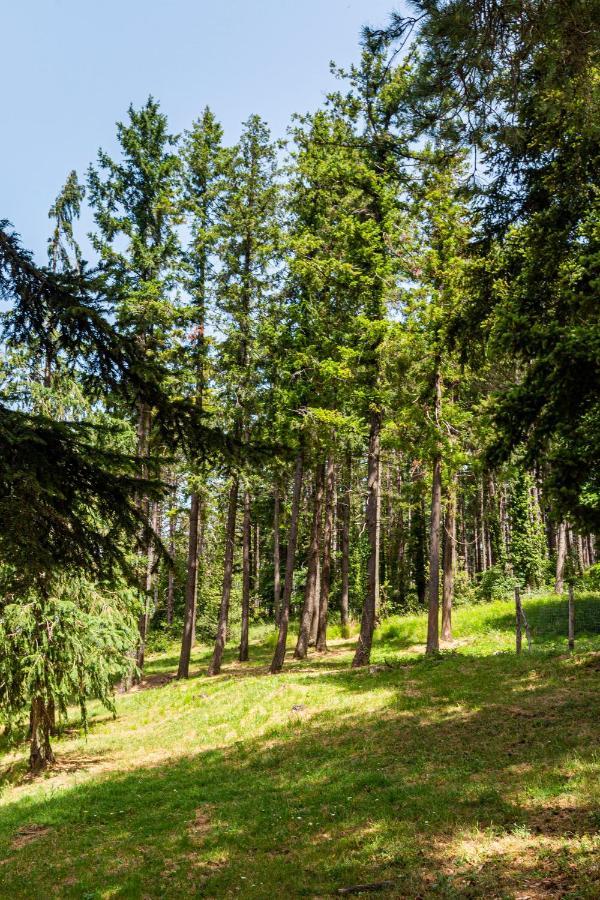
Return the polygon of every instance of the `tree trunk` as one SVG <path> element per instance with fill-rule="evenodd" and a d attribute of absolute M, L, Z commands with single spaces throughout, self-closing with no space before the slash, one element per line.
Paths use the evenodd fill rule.
<path fill-rule="evenodd" d="M 582 574 L 585 569 L 585 564 L 583 546 L 583 540 L 581 534 L 578 533 L 576 536 L 576 547 L 578 570 L 579 574 Z"/>
<path fill-rule="evenodd" d="M 441 472 L 441 456 L 434 457 L 433 470 L 431 518 L 430 535 L 430 566 L 428 623 L 426 652 L 430 654 L 439 651 L 439 587 L 441 500 L 442 489 Z"/>
<path fill-rule="evenodd" d="M 369 443 L 366 521 L 370 548 L 367 573 L 368 577 L 367 594 L 363 607 L 360 632 L 354 658 L 352 664 L 354 668 L 364 666 L 369 663 L 376 618 L 379 590 L 379 521 L 380 465 L 380 437 L 382 417 L 380 411 L 372 411 Z"/>
<path fill-rule="evenodd" d="M 204 540 L 205 536 L 205 507 L 204 496 L 200 492 L 199 497 L 198 538 L 197 545 L 197 567 L 195 583 L 195 589 L 193 609 L 192 638 L 192 649 L 196 644 L 196 625 L 198 609 L 198 598 L 200 587 L 202 583 L 203 573 Z"/>
<path fill-rule="evenodd" d="M 294 658 L 299 659 L 305 658 L 311 635 L 315 610 L 317 606 L 317 589 L 321 530 L 324 478 L 324 466 L 318 465 L 315 475 L 315 484 L 313 504 L 313 512 L 310 543 L 308 551 L 307 572 L 304 601 L 296 647 L 294 653 Z"/>
<path fill-rule="evenodd" d="M 200 498 L 198 492 L 193 492 L 191 497 L 188 538 L 188 552 L 184 622 L 182 642 L 178 670 L 178 678 L 189 678 L 189 667 L 194 634 L 197 578 L 198 564 L 198 534 L 200 515 Z"/>
<path fill-rule="evenodd" d="M 325 480 L 325 516 L 323 550 L 323 559 L 321 573 L 320 593 L 316 647 L 318 651 L 323 652 L 327 650 L 327 642 L 326 638 L 328 618 L 328 610 L 331 576 L 331 570 L 333 531 L 335 488 L 335 468 L 333 455 L 330 455 L 327 462 Z"/>
<path fill-rule="evenodd" d="M 345 637 L 349 636 L 349 553 L 351 509 L 351 486 L 352 458 L 348 452 L 346 460 L 346 476 L 345 495 L 342 508 L 341 549 L 341 597 L 340 601 L 342 634 Z"/>
<path fill-rule="evenodd" d="M 253 528 L 253 582 L 254 604 L 255 611 L 258 612 L 260 603 L 259 602 L 260 571 L 261 567 L 260 550 L 260 526 L 258 522 L 255 522 Z"/>
<path fill-rule="evenodd" d="M 275 623 L 279 625 L 281 597 L 280 570 L 280 496 L 279 487 L 276 485 L 274 493 L 273 536 L 274 589 L 274 613 Z"/>
<path fill-rule="evenodd" d="M 239 488 L 239 477 L 236 473 L 232 478 L 229 494 L 228 512 L 225 538 L 226 540 L 221 603 L 220 604 L 217 632 L 213 654 L 208 670 L 208 675 L 212 676 L 220 674 L 222 658 L 227 638 L 228 617 L 233 573 L 233 569 L 238 492 Z"/>
<path fill-rule="evenodd" d="M 155 547 L 151 536 L 147 546 L 147 555 L 146 572 L 143 599 L 143 610 L 138 621 L 139 640 L 137 649 L 136 664 L 140 674 L 143 670 L 145 658 L 145 650 L 149 621 L 149 600 L 152 588 L 152 583 L 154 574 L 155 556 Z M 152 503 L 152 513 L 150 525 L 152 532 L 156 533 L 158 526 L 158 520 L 159 506 L 157 502 Z"/>
<path fill-rule="evenodd" d="M 456 560 L 456 480 L 454 477 L 448 493 L 445 518 L 445 534 L 443 558 L 443 583 L 442 606 L 442 625 L 441 636 L 444 641 L 452 641 L 452 633 L 451 618 L 454 590 L 454 579 Z"/>
<path fill-rule="evenodd" d="M 270 669 L 271 674 L 276 674 L 280 672 L 283 666 L 285 658 L 287 635 L 289 620 L 291 595 L 293 588 L 293 582 L 300 504 L 302 488 L 303 464 L 303 454 L 301 450 L 296 458 L 291 515 L 287 548 L 284 590 L 280 619 L 278 639 Z"/>
<path fill-rule="evenodd" d="M 484 488 L 482 479 L 478 492 L 479 496 L 479 511 L 480 533 L 480 565 L 482 573 L 488 570 L 488 539 L 486 525 Z"/>
<path fill-rule="evenodd" d="M 310 628 L 309 647 L 316 647 L 318 627 L 320 590 L 321 580 L 321 568 L 319 555 L 317 556 L 317 566 L 315 586 L 313 597 L 311 623 Z M 320 545 L 319 547 L 319 553 L 320 555 Z"/>
<path fill-rule="evenodd" d="M 567 531 L 565 522 L 561 522 L 558 529 L 557 548 L 556 576 L 554 590 L 555 594 L 562 594 L 564 589 L 564 570 L 567 552 Z"/>
<path fill-rule="evenodd" d="M 428 622 L 426 652 L 430 654 L 439 652 L 439 578 L 440 556 L 440 532 L 442 485 L 442 463 L 441 454 L 439 450 L 434 457 L 433 464 L 430 537 L 430 562 Z M 441 412 L 441 377 L 438 365 L 435 374 L 435 422 L 439 423 Z"/>
<path fill-rule="evenodd" d="M 249 655 L 249 623 L 250 601 L 251 575 L 250 547 L 251 539 L 250 504 L 250 492 L 245 488 L 244 496 L 243 534 L 242 539 L 242 607 L 241 638 L 239 654 L 240 662 L 248 661 Z"/>
<path fill-rule="evenodd" d="M 415 585 L 418 601 L 420 608 L 426 604 L 427 592 L 426 553 L 427 553 L 426 540 L 426 524 L 425 501 L 421 492 L 419 492 L 418 503 L 414 511 L 412 528 L 414 533 L 414 542 L 415 546 L 414 559 L 414 577 Z"/>
<path fill-rule="evenodd" d="M 506 493 L 506 489 L 503 485 L 500 495 L 500 525 L 502 546 L 501 544 L 502 559 L 506 560 L 509 554 L 510 540 L 510 526 Z"/>
<path fill-rule="evenodd" d="M 169 564 L 166 605 L 166 617 L 168 625 L 172 625 L 174 613 L 174 591 L 175 579 L 174 575 L 175 549 L 175 537 L 177 525 L 177 518 L 174 514 L 169 516 L 169 541 L 168 550 L 172 562 Z"/>
<path fill-rule="evenodd" d="M 141 576 L 141 590 L 144 596 L 143 602 L 144 604 L 143 611 L 138 618 L 138 629 L 139 635 L 137 647 L 135 652 L 136 664 L 140 674 L 144 663 L 147 622 L 147 610 L 148 600 L 147 593 L 150 588 L 148 572 L 152 572 L 153 564 L 153 550 L 151 537 L 148 532 L 146 525 L 150 526 L 150 501 L 147 495 L 137 497 L 136 504 L 143 516 L 144 522 L 140 543 L 140 556 L 146 559 L 145 574 Z M 151 422 L 151 409 L 145 404 L 140 404 L 138 411 L 136 456 L 141 462 L 141 478 L 146 478 L 148 474 L 148 462 Z"/>
<path fill-rule="evenodd" d="M 573 584 L 571 582 L 568 587 L 568 647 L 571 652 L 575 650 L 575 615 L 574 592 Z"/>
<path fill-rule="evenodd" d="M 522 606 L 519 587 L 515 586 L 514 590 L 515 602 L 516 630 L 516 652 L 518 656 L 521 653 L 522 647 Z"/>
<path fill-rule="evenodd" d="M 42 697 L 38 696 L 32 699 L 30 714 L 30 744 L 29 771 L 36 774 L 55 761 L 55 757 L 51 747 L 50 739 L 51 733 L 51 718 L 46 705 Z"/>

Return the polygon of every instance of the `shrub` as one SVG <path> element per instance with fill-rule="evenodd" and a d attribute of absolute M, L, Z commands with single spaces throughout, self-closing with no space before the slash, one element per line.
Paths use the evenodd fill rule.
<path fill-rule="evenodd" d="M 505 599 L 512 594 L 518 581 L 516 577 L 512 575 L 501 565 L 497 565 L 492 567 L 482 574 L 477 589 L 477 594 L 480 599 L 486 601 Z"/>
<path fill-rule="evenodd" d="M 581 579 L 581 582 L 584 589 L 590 591 L 600 591 L 600 563 L 595 563 L 584 573 Z"/>

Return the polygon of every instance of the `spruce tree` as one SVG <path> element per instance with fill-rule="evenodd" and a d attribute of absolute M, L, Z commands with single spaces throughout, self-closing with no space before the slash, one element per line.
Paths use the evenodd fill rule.
<path fill-rule="evenodd" d="M 110 298 L 118 327 L 135 339 L 143 353 L 158 358 L 168 348 L 173 327 L 178 320 L 179 311 L 173 301 L 174 265 L 180 254 L 175 228 L 179 215 L 178 197 L 180 162 L 175 150 L 176 139 L 169 133 L 166 116 L 160 112 L 158 103 L 151 96 L 140 110 L 129 107 L 127 123 L 117 123 L 117 136 L 122 158 L 117 162 L 101 149 L 98 153 L 97 167 L 89 167 L 88 189 L 97 229 L 90 237 L 99 256 L 105 295 Z M 147 403 L 139 402 L 137 410 L 137 455 L 140 461 L 140 474 L 146 474 L 151 445 L 153 410 Z M 140 565 L 140 587 L 147 596 L 151 586 L 154 566 L 152 542 L 148 541 Z M 147 600 L 139 621 L 138 668 L 143 668 L 148 616 Z M 139 495 L 139 506 L 150 526 L 151 502 L 147 495 Z"/>
<path fill-rule="evenodd" d="M 240 141 L 231 151 L 226 169 L 227 186 L 223 198 L 223 210 L 216 249 L 219 259 L 219 271 L 216 295 L 218 323 L 224 334 L 218 350 L 217 364 L 220 374 L 218 391 L 222 406 L 222 414 L 228 422 L 235 439 L 246 444 L 257 436 L 260 405 L 259 392 L 262 350 L 256 339 L 259 322 L 265 311 L 268 297 L 276 285 L 280 226 L 277 211 L 279 193 L 277 151 L 266 125 L 258 116 L 251 116 L 244 125 Z M 231 473 L 222 593 L 217 635 L 208 674 L 218 674 L 227 637 L 238 498 L 242 473 L 237 466 Z M 248 617 L 245 617 L 241 646 L 247 647 Z M 249 566 L 249 553 L 244 551 L 245 566 Z M 244 528 L 244 540 L 249 541 L 249 532 Z"/>
<path fill-rule="evenodd" d="M 207 334 L 208 317 L 214 298 L 216 278 L 216 250 L 222 213 L 223 213 L 225 153 L 222 147 L 222 130 L 208 107 L 185 135 L 182 151 L 183 169 L 183 207 L 191 238 L 185 256 L 187 275 L 185 282 L 190 298 L 188 313 L 189 341 L 190 393 L 200 416 L 204 417 L 210 404 L 207 396 L 209 379 L 209 344 Z M 205 493 L 206 465 L 197 464 L 192 447 L 191 461 L 192 465 L 185 612 L 178 677 L 188 678 L 191 649 L 195 638 L 195 622 L 199 579 L 198 538 Z"/>

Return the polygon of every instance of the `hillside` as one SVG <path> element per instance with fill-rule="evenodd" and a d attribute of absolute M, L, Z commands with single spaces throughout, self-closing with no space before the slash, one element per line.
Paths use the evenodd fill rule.
<path fill-rule="evenodd" d="M 88 737 L 74 724 L 56 743 L 58 762 L 41 780 L 25 776 L 25 750 L 3 747 L 0 811 L 0 896 L 81 898 L 328 897 L 360 884 L 380 884 L 371 897 L 597 897 L 600 892 L 600 797 L 597 728 L 600 717 L 600 639 L 582 638 L 573 657 L 559 650 L 559 642 L 536 643 L 533 652 L 514 657 L 511 603 L 497 603 L 456 610 L 456 644 L 434 659 L 423 659 L 421 644 L 425 623 L 422 617 L 388 620 L 379 631 L 370 669 L 349 669 L 354 640 L 332 639 L 329 653 L 311 656 L 306 663 L 287 663 L 282 676 L 267 675 L 273 638 L 256 630 L 249 664 L 234 663 L 230 647 L 222 675 L 211 680 L 204 674 L 210 651 L 205 646 L 195 649 L 190 682 L 176 682 L 177 650 L 152 657 L 142 686 L 118 698 L 116 720 L 94 706 Z"/>

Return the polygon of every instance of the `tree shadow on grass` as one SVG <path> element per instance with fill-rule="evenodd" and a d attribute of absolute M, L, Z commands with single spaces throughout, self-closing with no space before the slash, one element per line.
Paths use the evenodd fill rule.
<path fill-rule="evenodd" d="M 25 797 L 4 805 L 0 822 L 0 895 L 9 897 L 251 897 L 328 897 L 345 885 L 390 880 L 394 885 L 387 897 L 506 897 L 527 887 L 532 897 L 597 896 L 600 886 L 593 856 L 600 818 L 584 787 L 576 793 L 578 774 L 594 764 L 599 678 L 595 670 L 568 692 L 558 672 L 534 671 L 523 662 L 510 671 L 510 660 L 488 657 L 486 685 L 481 688 L 482 669 L 464 684 L 465 659 L 378 673 L 343 671 L 322 675 L 325 681 L 352 691 L 383 690 L 386 701 L 378 711 L 362 714 L 325 711 L 294 717 L 262 736 L 131 773 L 106 775 L 48 796 Z M 13 845 L 19 832 L 37 825 L 33 840 Z"/>

